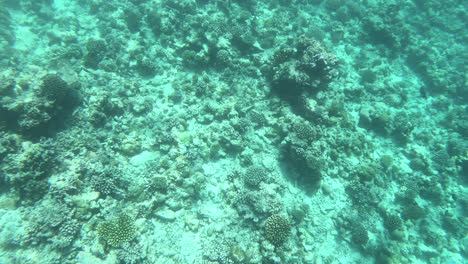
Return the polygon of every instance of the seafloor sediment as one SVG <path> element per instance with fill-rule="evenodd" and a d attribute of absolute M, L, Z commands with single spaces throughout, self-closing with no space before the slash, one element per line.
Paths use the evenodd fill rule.
<path fill-rule="evenodd" d="M 414 1 L 276 0 L 264 1 L 242 0 L 141 0 L 119 1 L 89 0 L 2 0 L 0 10 L 0 263 L 166 263 L 170 264 L 375 263 L 463 263 L 468 256 L 468 65 L 468 7 L 464 1 Z"/>

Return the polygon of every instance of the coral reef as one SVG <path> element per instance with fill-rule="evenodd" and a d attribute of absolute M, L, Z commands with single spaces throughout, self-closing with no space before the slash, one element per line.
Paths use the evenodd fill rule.
<path fill-rule="evenodd" d="M 287 239 L 291 232 L 291 224 L 287 218 L 278 214 L 276 214 L 271 216 L 266 220 L 265 225 L 265 233 L 266 239 L 274 245 L 279 246 L 284 243 Z"/>
<path fill-rule="evenodd" d="M 252 187 L 258 187 L 259 184 L 267 179 L 268 175 L 268 173 L 264 167 L 257 165 L 253 165 L 255 166 L 250 166 L 246 171 L 244 175 L 243 174 L 245 184 Z"/>
<path fill-rule="evenodd" d="M 277 63 L 273 66 L 274 71 L 272 81 L 273 88 L 283 97 L 297 104 L 300 96 L 306 93 L 316 93 L 320 89 L 327 85 L 337 74 L 336 66 L 337 62 L 334 56 L 326 52 L 320 43 L 315 40 L 302 36 L 298 39 L 294 48 L 288 48 L 285 50 L 279 50 L 274 56 L 273 62 Z"/>
<path fill-rule="evenodd" d="M 134 220 L 130 216 L 126 214 L 120 214 L 115 220 L 108 222 L 103 222 L 99 224 L 97 228 L 97 232 L 100 238 L 104 239 L 110 246 L 116 247 L 120 247 L 123 243 L 132 241 L 136 236 L 136 228 L 134 224 Z"/>
<path fill-rule="evenodd" d="M 61 103 L 65 99 L 68 94 L 69 90 L 68 84 L 58 76 L 54 74 L 48 74 L 42 78 L 42 82 L 40 86 L 41 92 L 41 94 L 45 96 L 48 100 L 52 100 L 56 103 Z"/>
<path fill-rule="evenodd" d="M 460 0 L 370 1 L 318 0 L 276 1 L 141 0 L 121 1 L 84 0 L 76 1 L 2 0 L 0 12 L 0 263 L 208 263 L 212 264 L 297 263 L 463 263 L 468 255 L 467 223 L 468 194 L 467 41 L 467 5 Z"/>

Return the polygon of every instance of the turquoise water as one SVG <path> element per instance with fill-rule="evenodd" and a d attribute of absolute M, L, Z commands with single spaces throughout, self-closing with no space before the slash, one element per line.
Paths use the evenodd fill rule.
<path fill-rule="evenodd" d="M 0 263 L 166 263 L 170 264 L 377 263 L 467 263 L 468 253 L 468 28 L 468 7 L 466 1 L 294 0 L 253 1 L 249 0 L 141 0 L 119 1 L 87 0 L 2 0 L 0 12 Z"/>

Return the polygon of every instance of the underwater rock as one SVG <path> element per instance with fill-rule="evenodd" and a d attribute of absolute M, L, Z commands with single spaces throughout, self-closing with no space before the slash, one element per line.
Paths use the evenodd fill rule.
<path fill-rule="evenodd" d="M 162 220 L 171 222 L 175 220 L 176 218 L 176 213 L 174 211 L 167 209 L 166 210 L 160 211 L 158 211 L 155 215 Z"/>

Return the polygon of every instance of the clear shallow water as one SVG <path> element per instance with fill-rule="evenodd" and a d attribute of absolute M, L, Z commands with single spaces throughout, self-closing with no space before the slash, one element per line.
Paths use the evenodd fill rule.
<path fill-rule="evenodd" d="M 466 32 L 467 10 L 464 1 L 144 1 L 3 1 L 0 10 L 0 174 L 0 263 L 463 263 L 468 253 L 467 226 L 468 142 L 466 53 L 468 38 Z"/>

